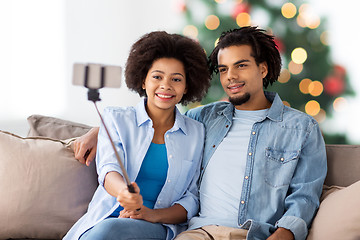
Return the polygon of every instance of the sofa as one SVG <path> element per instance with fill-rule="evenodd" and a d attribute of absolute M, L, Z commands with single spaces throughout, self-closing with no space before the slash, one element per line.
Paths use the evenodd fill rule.
<path fill-rule="evenodd" d="M 92 127 L 86 125 L 57 118 L 39 115 L 28 116 L 29 130 L 28 136 L 24 137 L 0 130 L 0 239 L 60 239 L 69 229 L 86 211 L 89 202 L 98 185 L 95 164 L 93 163 L 88 167 L 75 160 L 72 148 L 74 140 L 88 131 Z M 320 206 L 309 231 L 308 240 L 355 239 L 360 239 L 360 211 L 358 207 L 360 200 L 360 145 L 326 145 L 328 164 L 328 172 L 323 189 Z"/>

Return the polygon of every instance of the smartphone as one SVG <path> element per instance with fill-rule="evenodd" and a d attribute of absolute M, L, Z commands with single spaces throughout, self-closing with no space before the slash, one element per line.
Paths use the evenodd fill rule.
<path fill-rule="evenodd" d="M 87 64 L 75 63 L 73 66 L 73 82 L 72 80 L 73 85 L 84 86 L 90 89 L 97 89 L 105 87 L 114 88 L 119 88 L 121 85 L 122 72 L 122 68 L 119 66 L 108 65 L 96 64 L 90 63 L 92 64 Z"/>

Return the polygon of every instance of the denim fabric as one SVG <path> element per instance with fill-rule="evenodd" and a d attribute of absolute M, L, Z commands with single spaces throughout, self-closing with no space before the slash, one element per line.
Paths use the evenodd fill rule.
<path fill-rule="evenodd" d="M 202 124 L 182 115 L 176 108 L 174 126 L 165 133 L 165 143 L 169 167 L 167 177 L 164 185 L 159 195 L 155 204 L 154 209 L 169 207 L 177 203 L 183 206 L 187 211 L 187 217 L 191 219 L 198 211 L 198 191 L 197 182 L 199 175 L 204 143 L 204 128 Z M 117 107 L 106 108 L 103 115 L 104 120 L 112 137 L 114 143 L 128 173 L 130 181 L 135 181 L 143 161 L 154 135 L 154 130 L 152 126 L 152 121 L 146 113 L 144 100 L 135 107 L 131 107 L 121 108 Z M 99 131 L 96 161 L 98 175 L 99 185 L 89 205 L 88 211 L 70 230 L 64 238 L 71 240 L 78 239 L 80 235 L 109 216 L 119 205 L 116 198 L 107 193 L 103 186 L 106 174 L 111 171 L 115 171 L 122 173 L 104 128 L 101 126 Z M 179 225 L 164 224 L 168 229 L 167 239 L 170 239 L 187 228 L 185 224 Z"/>
<path fill-rule="evenodd" d="M 245 177 L 243 182 L 237 223 L 230 223 L 223 219 L 208 219 L 196 217 L 190 220 L 189 228 L 192 229 L 211 224 L 249 229 L 248 239 L 265 239 L 279 227 L 283 227 L 292 231 L 296 239 L 306 239 L 308 228 L 319 205 L 319 198 L 327 171 L 327 164 L 324 140 L 317 123 L 311 116 L 286 106 L 282 102 L 279 96 L 275 93 L 265 92 L 266 97 L 273 104 L 265 117 L 254 124 L 251 131 L 246 163 Z M 186 115 L 203 123 L 206 130 L 205 145 L 201 176 L 206 171 L 206 167 L 217 147 L 226 135 L 232 123 L 234 107 L 230 102 L 217 102 L 188 111 Z"/>
<path fill-rule="evenodd" d="M 107 218 L 84 233 L 78 240 L 134 240 L 132 239 L 141 240 L 147 240 L 151 239 L 156 240 L 162 240 L 166 238 L 167 231 L 165 227 L 161 224 L 157 223 L 151 223 L 146 221 L 127 218 Z"/>

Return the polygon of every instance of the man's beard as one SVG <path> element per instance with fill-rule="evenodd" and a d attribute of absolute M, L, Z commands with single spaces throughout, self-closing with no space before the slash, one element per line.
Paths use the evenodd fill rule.
<path fill-rule="evenodd" d="M 234 106 L 238 106 L 243 104 L 247 102 L 250 98 L 250 93 L 246 93 L 242 96 L 240 97 L 230 98 L 229 96 L 229 102 L 233 104 Z"/>

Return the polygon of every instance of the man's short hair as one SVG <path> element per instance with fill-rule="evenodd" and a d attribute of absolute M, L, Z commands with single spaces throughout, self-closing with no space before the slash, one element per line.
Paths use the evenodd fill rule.
<path fill-rule="evenodd" d="M 263 80 L 263 86 L 266 88 L 278 79 L 281 69 L 281 58 L 276 44 L 274 40 L 274 36 L 265 33 L 265 30 L 254 27 L 242 27 L 242 28 L 230 30 L 222 33 L 216 46 L 212 52 L 209 58 L 210 68 L 211 73 L 218 73 L 218 64 L 217 59 L 219 50 L 232 46 L 249 45 L 252 49 L 252 54 L 258 66 L 261 63 L 266 62 L 268 67 L 268 73 Z"/>

